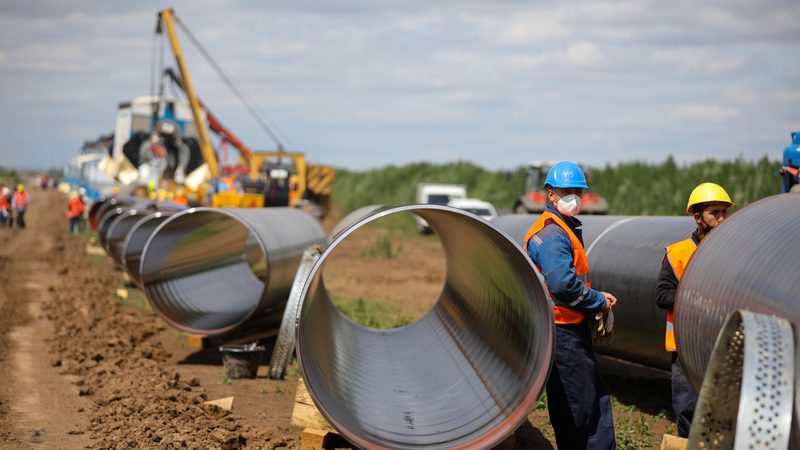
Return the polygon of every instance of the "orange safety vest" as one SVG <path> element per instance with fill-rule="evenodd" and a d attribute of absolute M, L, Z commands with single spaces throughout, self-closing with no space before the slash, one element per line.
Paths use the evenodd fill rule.
<path fill-rule="evenodd" d="M 691 238 L 678 242 L 666 247 L 666 256 L 679 282 L 680 282 L 690 259 L 697 247 Z M 668 351 L 676 351 L 676 347 L 674 331 L 674 309 L 667 310 L 666 323 L 665 348 Z"/>
<path fill-rule="evenodd" d="M 29 197 L 28 193 L 24 191 L 22 192 L 16 191 L 14 194 L 14 200 L 16 209 L 25 209 Z"/>
<path fill-rule="evenodd" d="M 84 205 L 79 198 L 70 198 L 68 201 L 68 218 L 74 218 L 79 216 L 84 210 Z"/>
<path fill-rule="evenodd" d="M 580 240 L 566 223 L 556 215 L 546 210 L 532 226 L 527 233 L 524 239 L 526 250 L 529 242 L 533 237 L 552 221 L 563 229 L 567 234 L 570 240 L 573 251 L 573 264 L 575 268 L 576 274 L 586 287 L 591 288 L 591 283 L 589 277 L 589 271 L 588 260 L 583 245 Z M 583 312 L 572 308 L 562 303 L 551 293 L 551 296 L 556 304 L 554 306 L 554 316 L 556 324 L 575 324 L 582 323 L 585 316 Z"/>
<path fill-rule="evenodd" d="M 172 202 L 178 204 L 186 206 L 188 206 L 189 203 L 187 198 L 182 196 L 177 196 L 173 197 Z"/>
<path fill-rule="evenodd" d="M 10 209 L 10 205 L 5 195 L 0 194 L 0 208 L 3 208 Z"/>

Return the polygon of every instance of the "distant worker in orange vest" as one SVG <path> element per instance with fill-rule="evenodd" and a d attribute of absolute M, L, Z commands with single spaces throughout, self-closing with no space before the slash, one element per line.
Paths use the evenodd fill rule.
<path fill-rule="evenodd" d="M 546 209 L 529 230 L 525 238 L 525 247 L 530 257 L 542 274 L 554 304 L 555 334 L 554 359 L 546 389 L 548 408 L 558 448 L 563 449 L 612 449 L 616 447 L 610 395 L 601 379 L 593 348 L 589 322 L 599 311 L 609 311 L 618 301 L 612 294 L 592 289 L 587 258 L 583 244 L 581 222 L 574 217 L 580 212 L 582 192 L 588 187 L 585 174 L 575 163 L 563 161 L 554 164 L 547 175 L 545 182 L 547 201 Z"/>
<path fill-rule="evenodd" d="M 69 221 L 69 228 L 72 234 L 78 234 L 81 217 L 85 209 L 85 206 L 78 192 L 71 192 L 70 197 L 68 200 L 66 216 Z"/>
<path fill-rule="evenodd" d="M 735 205 L 728 194 L 720 185 L 712 183 L 702 183 L 691 192 L 685 213 L 694 215 L 697 227 L 688 239 L 669 245 L 666 249 L 656 289 L 656 302 L 659 307 L 667 310 L 666 322 L 665 350 L 672 353 L 672 403 L 677 422 L 677 430 L 680 437 L 688 437 L 697 400 L 697 394 L 687 379 L 680 362 L 675 341 L 674 326 L 674 316 L 675 296 L 678 285 L 691 258 L 697 247 L 710 232 L 727 218 L 727 209 Z"/>
<path fill-rule="evenodd" d="M 0 225 L 5 226 L 9 221 L 11 213 L 11 206 L 9 202 L 8 197 L 10 195 L 10 191 L 7 187 L 3 186 L 0 195 Z"/>
<path fill-rule="evenodd" d="M 31 201 L 29 193 L 25 190 L 23 185 L 19 184 L 16 191 L 13 196 L 12 207 L 16 214 L 16 220 L 18 228 L 26 228 L 25 217 L 27 207 Z"/>

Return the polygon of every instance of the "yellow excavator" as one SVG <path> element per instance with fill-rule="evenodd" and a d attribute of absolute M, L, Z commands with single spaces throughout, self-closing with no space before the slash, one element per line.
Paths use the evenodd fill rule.
<path fill-rule="evenodd" d="M 156 33 L 166 32 L 180 75 L 167 68 L 163 73 L 186 94 L 197 130 L 200 152 L 207 166 L 212 185 L 211 206 L 220 207 L 253 207 L 286 206 L 301 208 L 321 219 L 329 210 L 335 174 L 333 167 L 325 165 L 307 164 L 304 153 L 285 152 L 279 142 L 277 151 L 253 151 L 220 122 L 198 98 L 193 87 L 177 36 L 175 24 L 178 20 L 171 8 L 159 11 Z M 205 125 L 204 116 L 208 123 L 208 127 L 221 138 L 223 145 L 231 145 L 238 150 L 240 157 L 237 165 L 220 168 Z"/>

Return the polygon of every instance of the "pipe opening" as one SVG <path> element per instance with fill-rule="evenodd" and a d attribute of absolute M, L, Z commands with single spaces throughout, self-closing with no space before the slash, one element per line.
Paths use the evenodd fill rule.
<path fill-rule="evenodd" d="M 134 282 L 141 288 L 141 276 L 140 269 L 141 257 L 146 243 L 159 225 L 174 213 L 172 212 L 160 211 L 151 214 L 139 219 L 131 228 L 128 233 L 123 244 L 122 257 L 126 269 Z"/>
<path fill-rule="evenodd" d="M 413 225 L 413 214 L 409 212 L 400 212 L 388 218 L 382 217 L 355 230 L 331 252 L 323 273 L 329 297 L 338 310 L 355 323 L 372 328 L 385 329 L 397 328 L 416 322 L 429 311 L 439 297 L 444 286 L 445 270 L 445 258 L 441 242 L 435 235 L 416 238 L 392 225 L 396 223 L 394 216 L 407 216 Z M 369 267 L 371 271 L 365 272 L 364 267 Z"/>
<path fill-rule="evenodd" d="M 106 237 L 105 248 L 110 256 L 118 263 L 123 264 L 124 262 L 123 247 L 128 234 L 132 227 L 141 219 L 151 213 L 151 211 L 136 209 L 128 209 L 114 219 L 110 225 Z"/>
<path fill-rule="evenodd" d="M 264 299 L 269 268 L 266 248 L 253 229 L 225 210 L 203 210 L 197 209 L 174 215 L 162 223 L 151 236 L 144 248 L 140 268 L 141 280 L 147 297 L 155 311 L 170 324 L 184 331 L 202 334 L 217 334 L 230 330 L 249 318 Z"/>
<path fill-rule="evenodd" d="M 544 386 L 550 368 L 554 333 L 551 302 L 538 272 L 521 249 L 496 226 L 459 210 L 435 205 L 416 205 L 381 210 L 340 233 L 313 267 L 305 287 L 297 329 L 297 351 L 306 384 L 317 406 L 330 423 L 359 448 L 489 448 L 509 435 L 527 415 Z M 444 282 L 429 312 L 410 325 L 390 330 L 381 330 L 356 324 L 335 308 L 323 277 L 326 265 L 335 259 L 329 256 L 357 230 L 380 217 L 407 211 L 423 217 L 439 236 L 445 261 Z"/>

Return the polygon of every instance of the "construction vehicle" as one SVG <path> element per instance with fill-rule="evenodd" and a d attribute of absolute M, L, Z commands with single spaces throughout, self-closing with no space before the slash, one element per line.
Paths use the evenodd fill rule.
<path fill-rule="evenodd" d="M 791 144 L 784 149 L 783 154 L 783 163 L 780 172 L 782 180 L 782 193 L 800 191 L 800 131 L 795 131 L 791 133 Z"/>
<path fill-rule="evenodd" d="M 268 133 L 276 142 L 278 150 L 269 152 L 254 152 L 220 122 L 200 101 L 194 91 L 177 37 L 175 26 L 177 19 L 171 9 L 159 11 L 156 32 L 166 31 L 181 76 L 170 70 L 163 71 L 165 75 L 186 94 L 195 123 L 204 124 L 206 118 L 210 129 L 220 137 L 222 146 L 232 145 L 240 152 L 239 164 L 223 168 L 224 177 L 239 177 L 242 190 L 212 193 L 212 206 L 289 206 L 302 208 L 319 218 L 324 217 L 329 208 L 335 172 L 331 166 L 307 165 L 304 153 L 286 152 L 274 133 L 257 117 Z M 208 168 L 209 181 L 216 179 L 221 175 L 217 159 L 204 126 L 197 127 L 200 152 Z M 217 64 L 213 62 L 212 67 L 219 68 Z M 202 51 L 207 57 L 208 52 Z"/>
<path fill-rule="evenodd" d="M 555 162 L 536 162 L 531 164 L 527 168 L 526 177 L 524 187 L 525 191 L 517 197 L 513 209 L 514 213 L 519 214 L 529 214 L 540 213 L 544 211 L 546 206 L 547 200 L 544 184 L 547 174 Z M 582 196 L 581 214 L 607 214 L 608 209 L 608 205 L 605 199 L 596 193 L 590 190 L 585 190 Z M 589 173 L 585 168 L 581 167 L 586 175 L 588 181 Z"/>
<path fill-rule="evenodd" d="M 219 120 L 199 98 L 198 105 L 202 108 L 211 131 L 220 137 L 222 146 L 232 146 L 238 150 L 240 157 L 238 165 L 222 167 L 222 172 L 229 176 L 237 176 L 242 178 L 243 192 L 238 196 L 227 193 L 212 200 L 213 206 L 288 206 L 300 208 L 319 218 L 324 217 L 329 211 L 335 171 L 330 165 L 307 164 L 305 154 L 297 152 L 285 152 L 280 144 L 277 151 L 255 151 L 251 149 Z M 181 78 L 169 68 L 164 71 L 165 77 L 183 91 L 184 86 Z M 258 196 L 264 199 L 259 203 Z"/>
<path fill-rule="evenodd" d="M 183 191 L 192 204 L 231 207 L 291 206 L 305 209 L 320 218 L 327 214 L 335 172 L 330 166 L 308 165 L 303 153 L 285 151 L 279 141 L 277 151 L 254 152 L 224 126 L 200 101 L 193 88 L 178 40 L 175 25 L 179 22 L 172 10 L 159 11 L 156 33 L 166 32 L 180 75 L 170 69 L 154 68 L 160 81 L 158 92 L 118 104 L 114 133 L 102 141 L 110 143 L 106 152 L 96 152 L 82 158 L 69 168 L 70 174 L 79 173 L 83 159 L 91 158 L 92 164 L 106 175 L 98 189 L 101 196 L 116 192 L 167 200 L 171 194 Z M 230 145 L 238 150 L 239 157 L 234 165 L 221 166 L 209 136 L 208 128 L 220 137 L 219 148 L 225 152 Z M 165 94 L 166 82 L 172 82 L 187 99 Z M 224 191 L 216 188 L 223 184 L 232 186 Z"/>

